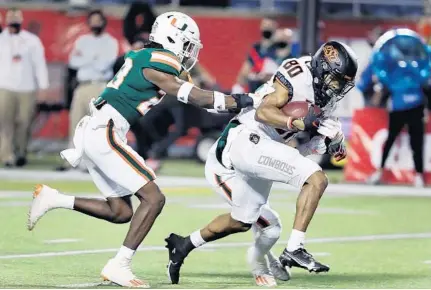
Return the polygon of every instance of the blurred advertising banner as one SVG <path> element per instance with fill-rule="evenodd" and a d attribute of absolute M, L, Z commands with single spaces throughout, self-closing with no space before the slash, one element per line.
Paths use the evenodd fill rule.
<path fill-rule="evenodd" d="M 382 155 L 383 147 L 388 135 L 387 122 L 388 124 L 388 115 L 386 111 L 382 109 L 372 108 L 367 108 L 355 111 L 353 117 L 348 152 L 348 159 L 344 169 L 344 173 L 346 181 L 362 182 L 376 170 L 380 165 Z M 413 182 L 415 172 L 411 149 L 407 132 L 404 129 L 393 146 L 387 159 L 383 176 L 383 182 L 390 184 L 409 184 Z M 431 120 L 426 123 L 426 131 L 424 149 L 424 167 L 426 184 L 431 184 Z"/>
<path fill-rule="evenodd" d="M 249 51 L 252 44 L 260 39 L 260 31 L 259 27 L 261 18 L 257 17 L 232 16 L 212 15 L 204 16 L 200 15 L 195 17 L 191 14 L 198 24 L 201 31 L 201 37 L 204 47 L 199 55 L 200 61 L 216 78 L 222 88 L 229 90 L 236 80 L 237 74 Z M 77 37 L 88 32 L 85 15 L 69 15 L 65 12 L 45 10 L 24 10 L 24 28 L 38 35 L 41 39 L 45 47 L 45 53 L 48 61 L 67 63 L 69 54 Z M 383 28 L 404 27 L 415 28 L 415 22 L 401 21 L 328 20 L 324 22 L 324 27 L 321 31 L 321 39 L 335 38 L 346 41 L 364 39 L 369 31 L 378 25 Z M 129 45 L 123 37 L 123 19 L 108 16 L 107 31 L 120 41 L 121 53 L 129 50 Z M 290 17 L 279 18 L 280 26 L 296 29 L 296 18 Z M 0 13 L 4 15 L 5 10 L 0 8 Z"/>

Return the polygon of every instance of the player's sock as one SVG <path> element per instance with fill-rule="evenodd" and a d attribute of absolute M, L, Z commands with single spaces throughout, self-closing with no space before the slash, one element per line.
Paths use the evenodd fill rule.
<path fill-rule="evenodd" d="M 281 229 L 282 228 L 277 225 L 273 225 L 268 228 L 261 230 L 259 234 L 255 236 L 255 242 L 254 246 L 256 249 L 256 254 L 259 255 L 263 256 L 263 258 L 266 254 L 269 258 L 271 254 L 270 251 L 277 241 L 280 235 Z"/>
<path fill-rule="evenodd" d="M 116 256 L 115 255 L 115 259 L 122 261 L 125 261 L 130 262 L 132 258 L 136 251 L 122 245 Z"/>
<path fill-rule="evenodd" d="M 74 207 L 75 197 L 73 196 L 62 194 L 63 193 L 58 193 L 55 197 L 55 203 L 56 207 L 68 209 L 73 209 Z"/>
<path fill-rule="evenodd" d="M 286 247 L 288 251 L 292 252 L 298 249 L 298 248 L 302 248 L 304 246 L 305 236 L 305 232 L 300 231 L 295 229 L 292 230 L 292 231 Z"/>
<path fill-rule="evenodd" d="M 273 251 L 269 251 L 267 254 L 268 260 L 269 263 L 278 262 L 278 257 L 275 256 L 272 252 Z"/>
<path fill-rule="evenodd" d="M 191 244 L 193 245 L 193 248 L 197 248 L 205 244 L 206 242 L 202 237 L 200 231 L 201 230 L 198 230 L 194 232 L 189 236 Z M 188 250 L 191 251 L 192 249 Z"/>

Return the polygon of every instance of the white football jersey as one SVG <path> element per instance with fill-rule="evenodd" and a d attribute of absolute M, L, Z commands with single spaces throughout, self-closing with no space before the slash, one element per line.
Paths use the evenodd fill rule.
<path fill-rule="evenodd" d="M 311 60 L 311 56 L 304 56 L 306 57 L 286 59 L 280 66 L 277 71 L 269 81 L 256 90 L 254 100 L 254 108 L 244 108 L 235 118 L 237 119 L 249 129 L 261 135 L 265 135 L 274 140 L 282 141 L 285 134 L 281 135 L 275 128 L 257 121 L 255 119 L 256 108 L 259 106 L 265 96 L 271 93 L 275 90 L 273 87 L 273 83 L 277 81 L 288 89 L 290 94 L 291 94 L 289 102 L 294 101 L 306 101 L 312 104 L 315 104 L 313 85 L 313 78 L 309 66 Z"/>

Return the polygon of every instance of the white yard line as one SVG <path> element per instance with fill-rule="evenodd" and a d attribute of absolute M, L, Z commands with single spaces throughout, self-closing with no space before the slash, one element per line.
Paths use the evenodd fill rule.
<path fill-rule="evenodd" d="M 104 283 L 100 282 L 98 283 L 86 283 L 74 284 L 58 285 L 55 287 L 68 288 L 87 288 L 100 286 Z"/>
<path fill-rule="evenodd" d="M 74 243 L 82 241 L 81 239 L 54 239 L 52 240 L 44 240 L 43 243 L 48 244 L 52 244 L 69 243 Z"/>
<path fill-rule="evenodd" d="M 427 260 L 427 261 L 422 262 L 426 264 L 431 264 L 431 260 Z"/>
<path fill-rule="evenodd" d="M 376 241 L 383 240 L 393 240 L 416 239 L 427 239 L 431 238 L 431 233 L 418 233 L 416 234 L 398 234 L 376 235 L 345 237 L 315 238 L 307 239 L 307 244 L 314 243 L 327 243 L 350 242 Z M 79 255 L 116 252 L 119 248 L 108 248 L 106 249 L 80 250 L 72 251 L 47 252 L 28 254 L 20 254 L 4 255 L 0 256 L 0 259 L 9 259 L 32 258 L 46 257 Z M 222 243 L 208 244 L 204 246 L 204 249 L 235 248 L 233 247 L 247 247 L 251 245 L 251 242 L 232 242 L 228 243 Z M 143 246 L 137 250 L 140 251 L 166 251 L 165 246 Z M 278 244 L 286 244 L 288 241 L 279 241 Z M 327 253 L 320 253 L 320 255 L 327 255 Z M 319 256 L 318 252 L 313 255 Z"/>

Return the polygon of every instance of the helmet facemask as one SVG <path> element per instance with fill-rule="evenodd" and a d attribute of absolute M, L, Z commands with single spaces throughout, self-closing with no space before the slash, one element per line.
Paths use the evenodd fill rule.
<path fill-rule="evenodd" d="M 342 75 L 335 71 L 331 71 L 325 61 L 322 63 L 323 73 L 321 74 L 321 78 L 317 77 L 315 79 L 315 83 L 317 87 L 320 87 L 317 93 L 316 98 L 316 104 L 322 108 L 332 101 L 335 103 L 339 101 L 355 86 L 355 82 L 347 76 L 342 77 Z"/>
<path fill-rule="evenodd" d="M 181 61 L 181 64 L 184 70 L 188 72 L 192 69 L 198 60 L 199 50 L 203 47 L 199 40 L 192 39 L 185 36 L 184 36 L 183 40 L 184 44 L 183 45 L 183 49 L 179 56 Z"/>

